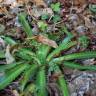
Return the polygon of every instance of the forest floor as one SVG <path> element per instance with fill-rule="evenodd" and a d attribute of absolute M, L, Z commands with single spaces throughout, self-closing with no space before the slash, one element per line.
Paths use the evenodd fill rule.
<path fill-rule="evenodd" d="M 49 46 L 52 47 L 52 51 L 53 50 L 58 47 L 59 44 L 63 41 L 65 37 L 71 35 L 73 36 L 72 41 L 76 41 L 78 43 L 74 46 L 65 51 L 63 49 L 60 54 L 55 54 L 58 58 L 58 56 L 62 56 L 66 54 L 76 53 L 81 52 L 88 51 L 93 50 L 91 51 L 96 51 L 96 0 L 44 0 L 46 1 L 40 0 L 0 0 L 0 66 L 9 64 L 19 60 L 17 57 L 15 58 L 15 53 L 17 49 L 18 51 L 18 45 L 23 46 L 27 48 L 32 47 L 34 51 L 39 48 L 39 44 L 44 44 Z M 60 67 L 67 83 L 68 88 L 70 95 L 71 96 L 96 96 L 96 71 L 92 71 L 82 70 L 73 69 L 60 66 L 62 67 Z M 6 87 L 4 89 L 0 91 L 0 96 L 31 96 L 30 94 L 24 95 L 20 95 L 19 86 L 18 88 L 19 84 L 18 82 L 23 78 L 20 74 L 17 78 Z M 62 96 L 62 94 L 60 94 L 60 91 L 55 81 L 57 81 L 54 79 L 58 78 L 58 74 L 52 74 L 48 71 L 47 75 L 48 83 L 48 88 L 47 88 L 49 96 Z M 79 60 L 77 59 L 73 62 L 77 62 L 84 66 L 92 66 L 96 65 L 96 59 L 94 58 L 88 58 L 90 59 L 85 59 Z M 26 13 L 26 20 L 29 24 L 30 28 L 28 27 L 24 31 L 24 28 L 22 28 L 22 25 L 19 20 L 19 14 L 23 12 L 23 13 Z M 26 32 L 23 32 L 29 29 L 30 31 L 30 29 L 31 27 L 33 34 L 31 38 L 29 33 L 29 37 L 27 37 Z M 0 83 L 2 80 L 4 73 L 5 72 L 1 72 L 2 67 L 1 66 L 0 73 Z M 29 40 L 33 40 L 33 39 L 36 41 L 34 45 L 34 43 L 30 44 Z M 33 82 L 31 79 L 28 83 Z M 18 44 L 15 46 L 14 43 Z M 25 27 L 26 28 L 27 24 Z M 12 39 L 13 41 L 10 40 Z"/>

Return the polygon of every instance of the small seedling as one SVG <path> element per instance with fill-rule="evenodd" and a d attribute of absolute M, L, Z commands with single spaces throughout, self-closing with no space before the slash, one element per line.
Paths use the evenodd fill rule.
<path fill-rule="evenodd" d="M 38 22 L 38 27 L 39 27 L 41 31 L 45 31 L 47 28 L 47 24 L 45 22 L 41 21 Z"/>
<path fill-rule="evenodd" d="M 51 8 L 52 8 L 54 12 L 60 12 L 60 3 L 58 2 L 59 3 L 51 4 Z"/>
<path fill-rule="evenodd" d="M 53 22 L 55 23 L 61 20 L 61 17 L 58 15 L 54 15 L 53 18 Z"/>

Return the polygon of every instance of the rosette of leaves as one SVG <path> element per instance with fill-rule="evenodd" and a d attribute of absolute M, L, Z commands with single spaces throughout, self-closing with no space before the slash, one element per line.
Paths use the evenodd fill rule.
<path fill-rule="evenodd" d="M 0 90 L 4 89 L 6 87 L 10 84 L 21 74 L 22 74 L 22 78 L 20 80 L 20 91 L 23 93 L 20 95 L 25 96 L 31 96 L 28 94 L 31 94 L 33 96 L 48 96 L 47 85 L 47 77 L 46 73 L 49 71 L 55 74 L 59 73 L 61 75 L 56 78 L 56 81 L 62 93 L 62 96 L 70 96 L 68 89 L 66 80 L 64 79 L 64 75 L 61 70 L 60 68 L 61 64 L 69 68 L 81 70 L 85 70 L 96 71 L 96 66 L 84 66 L 80 64 L 75 63 L 75 61 L 73 60 L 80 59 L 85 59 L 92 58 L 96 58 L 96 51 L 90 51 L 75 53 L 68 54 L 64 55 L 65 56 L 60 55 L 61 51 L 65 51 L 74 46 L 78 43 L 77 42 L 71 40 L 72 36 L 68 36 L 70 37 L 66 37 L 58 47 L 54 49 L 49 46 L 42 44 L 39 47 L 35 52 L 30 48 L 29 49 L 27 48 L 20 47 L 14 54 L 14 56 L 18 62 L 13 63 L 15 64 L 4 65 L 0 65 L 0 71 L 1 69 L 3 73 L 4 72 L 5 76 L 4 74 L 3 78 L 0 78 Z M 21 14 L 19 14 L 19 20 L 22 21 L 21 24 L 25 31 L 26 31 L 26 35 L 29 37 L 30 35 L 28 34 L 33 34 L 30 32 L 32 32 L 30 27 L 28 24 L 27 19 L 26 21 L 26 16 Z M 27 25 L 27 29 L 26 27 Z M 4 56 L 3 57 L 4 59 Z M 74 62 L 71 62 L 72 61 Z"/>

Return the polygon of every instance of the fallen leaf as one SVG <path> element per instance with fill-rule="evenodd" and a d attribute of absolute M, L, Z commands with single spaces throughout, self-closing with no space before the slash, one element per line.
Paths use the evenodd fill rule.
<path fill-rule="evenodd" d="M 87 3 L 87 1 L 85 0 L 73 0 L 73 4 L 77 6 L 80 5 L 81 6 Z"/>
<path fill-rule="evenodd" d="M 85 26 L 88 28 L 94 28 L 95 27 L 94 24 L 92 24 L 89 18 L 85 17 L 84 16 Z"/>
<path fill-rule="evenodd" d="M 56 42 L 52 40 L 51 40 L 46 37 L 42 35 L 40 35 L 36 37 L 36 40 L 41 43 L 48 45 L 54 48 L 57 48 L 58 46 Z"/>
<path fill-rule="evenodd" d="M 33 0 L 34 3 L 38 6 L 42 6 L 47 7 L 46 2 L 45 4 L 44 0 Z"/>
<path fill-rule="evenodd" d="M 13 56 L 11 55 L 10 51 L 10 47 L 9 44 L 6 48 L 6 52 L 5 55 L 7 64 L 13 63 L 15 60 Z"/>

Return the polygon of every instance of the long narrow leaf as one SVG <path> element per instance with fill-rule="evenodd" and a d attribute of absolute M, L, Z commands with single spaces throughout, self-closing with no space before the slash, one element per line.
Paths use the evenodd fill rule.
<path fill-rule="evenodd" d="M 9 70 L 6 72 L 4 77 L 2 78 L 1 79 L 0 86 L 0 90 L 5 88 L 7 86 L 14 80 L 15 80 L 16 77 L 20 75 L 21 72 L 25 70 L 28 66 L 27 64 L 21 64 L 17 66 L 10 70 Z"/>
<path fill-rule="evenodd" d="M 21 13 L 18 15 L 19 19 L 19 20 L 25 32 L 28 37 L 32 36 L 32 30 L 29 24 L 28 25 L 28 21 L 26 19 L 26 14 L 25 13 Z"/>
<path fill-rule="evenodd" d="M 37 74 L 36 80 L 36 84 L 38 88 L 37 96 L 47 96 L 46 85 L 46 78 L 45 67 L 41 67 L 41 68 Z M 37 52 L 37 56 L 41 63 L 41 65 L 44 64 L 46 64 L 46 56 L 47 56 L 50 49 L 50 47 L 46 45 L 41 45 Z"/>
<path fill-rule="evenodd" d="M 70 54 L 57 58 L 56 58 L 52 61 L 60 63 L 61 62 L 65 60 L 70 60 L 79 59 L 83 59 L 96 58 L 96 51 L 85 51 L 87 52 L 74 53 Z"/>
<path fill-rule="evenodd" d="M 42 67 L 37 74 L 36 83 L 38 91 L 36 94 L 38 94 L 35 96 L 47 96 L 46 86 L 47 86 L 46 80 L 46 76 L 45 69 L 46 68 Z"/>
<path fill-rule="evenodd" d="M 42 64 L 44 64 L 47 56 L 50 49 L 50 46 L 45 45 L 41 45 L 37 52 L 37 56 L 41 63 Z"/>
<path fill-rule="evenodd" d="M 4 37 L 6 36 L 3 37 L 5 42 L 8 44 L 13 45 L 17 44 L 12 38 L 8 37 Z"/>
<path fill-rule="evenodd" d="M 54 71 L 55 73 L 59 73 L 58 72 L 62 74 L 58 77 L 57 82 L 59 86 L 62 93 L 62 96 L 69 96 L 68 88 L 67 85 L 66 80 L 65 80 L 63 75 L 59 67 L 57 66 L 59 65 L 56 65 L 56 69 Z"/>
<path fill-rule="evenodd" d="M 66 50 L 75 45 L 76 45 L 76 42 L 74 41 L 70 41 L 72 42 L 64 42 L 59 45 L 59 47 L 57 47 L 52 53 L 51 52 L 47 58 L 47 61 L 50 61 L 55 55 L 60 53 L 62 50 Z"/>
<path fill-rule="evenodd" d="M 23 75 L 23 78 L 20 83 L 21 87 L 21 91 L 23 91 L 25 87 L 26 83 L 27 83 L 31 76 L 33 76 L 35 71 L 36 71 L 37 65 L 35 63 L 34 65 L 30 65 L 28 69 L 26 69 Z"/>
<path fill-rule="evenodd" d="M 15 66 L 23 63 L 23 60 L 22 62 L 18 62 L 10 64 L 2 65 L 0 65 L 0 72 L 2 72 L 3 70 L 3 72 L 7 69 L 13 68 Z"/>
<path fill-rule="evenodd" d="M 36 56 L 35 53 L 32 52 L 32 51 L 25 48 L 22 48 L 18 50 L 15 54 L 16 56 L 21 58 L 25 60 L 29 60 L 29 61 L 33 59 L 39 64 L 40 64 L 40 62 Z"/>
<path fill-rule="evenodd" d="M 67 85 L 66 81 L 63 76 L 60 76 L 57 81 L 59 85 L 63 95 L 61 96 L 69 96 L 68 88 Z"/>
<path fill-rule="evenodd" d="M 77 69 L 81 70 L 85 70 L 96 71 L 96 66 L 95 65 L 91 65 L 90 67 L 90 65 L 84 66 L 77 63 L 67 61 L 63 63 L 64 65 L 65 66 L 69 68 Z"/>

